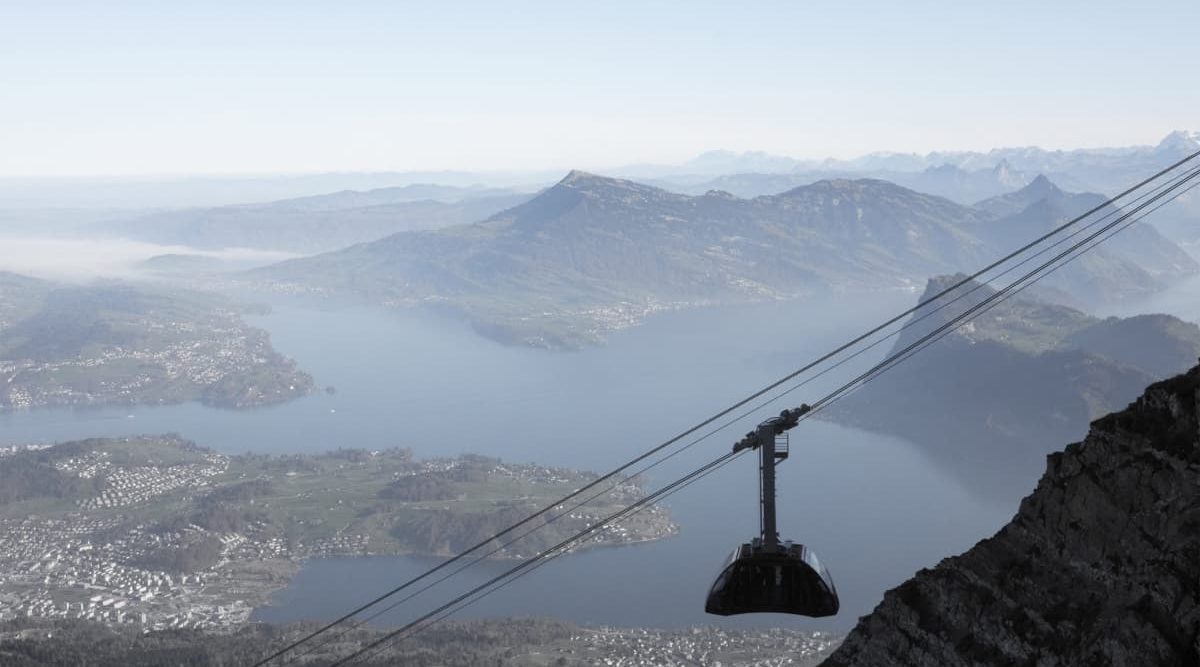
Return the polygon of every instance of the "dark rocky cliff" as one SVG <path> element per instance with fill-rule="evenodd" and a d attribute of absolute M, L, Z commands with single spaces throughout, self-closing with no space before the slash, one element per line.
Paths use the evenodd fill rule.
<path fill-rule="evenodd" d="M 1047 471 L 1009 524 L 962 555 L 947 559 L 887 593 L 873 613 L 864 617 L 825 666 L 1094 665 L 1200 665 L 1200 373 L 1199 366 L 1188 373 L 1150 386 L 1128 409 L 1095 421 L 1085 440 L 1049 457 Z"/>

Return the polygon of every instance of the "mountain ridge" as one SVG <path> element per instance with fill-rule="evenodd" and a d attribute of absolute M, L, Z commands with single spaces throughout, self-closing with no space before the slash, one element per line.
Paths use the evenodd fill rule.
<path fill-rule="evenodd" d="M 280 289 L 349 292 L 394 305 L 436 305 L 456 313 L 506 341 L 549 347 L 575 347 L 601 340 L 606 333 L 635 323 L 648 314 L 663 309 L 797 297 L 818 289 L 909 289 L 935 274 L 971 270 L 1010 250 L 1020 236 L 998 224 L 992 214 L 877 179 L 832 179 L 748 199 L 714 191 L 691 196 L 632 181 L 573 170 L 536 196 L 476 223 L 394 235 L 332 253 L 288 261 L 246 274 L 248 280 Z M 1146 293 L 1162 285 L 1130 259 L 1104 249 L 1059 273 L 1065 287 L 1110 287 L 1114 293 Z M 1039 218 L 1031 223 L 1049 230 L 1055 220 Z M 1152 243 L 1142 261 L 1157 261 Z M 1106 279 L 1102 272 L 1118 270 L 1120 280 Z"/>
<path fill-rule="evenodd" d="M 400 231 L 427 229 L 473 222 L 525 200 L 532 196 L 523 193 L 491 194 L 446 202 L 432 199 L 395 199 L 397 191 L 408 191 L 403 187 L 360 191 L 343 191 L 324 195 L 280 200 L 263 203 L 167 211 L 91 225 L 88 234 L 203 249 L 244 248 L 302 253 L 324 252 L 382 238 Z"/>
<path fill-rule="evenodd" d="M 1064 290 L 1091 302 L 1105 301 L 1107 295 L 1117 295 L 1121 298 L 1146 295 L 1165 288 L 1169 284 L 1200 271 L 1200 264 L 1184 250 L 1160 234 L 1152 224 L 1142 221 L 1117 226 L 1119 233 L 1105 238 L 1104 245 L 1093 248 L 1073 261 L 1066 269 L 1050 275 L 1043 284 Z M 1078 235 L 1055 250 L 1060 252 L 1098 231 L 1105 225 L 1118 220 L 1124 211 L 1107 203 L 1107 197 L 1094 193 L 1068 193 L 1044 175 L 1040 175 L 1020 190 L 979 202 L 974 207 L 996 216 L 997 221 L 981 232 L 982 236 L 1001 248 L 1011 238 L 1031 239 L 1040 237 L 1069 222 L 1095 211 L 1072 231 Z"/>
<path fill-rule="evenodd" d="M 656 310 L 708 303 L 790 298 L 819 287 L 908 286 L 930 269 L 953 270 L 980 263 L 985 251 L 963 228 L 966 221 L 984 222 L 984 215 L 965 207 L 881 181 L 831 181 L 746 200 L 713 193 L 692 197 L 631 181 L 599 176 L 576 170 L 530 200 L 474 224 L 422 232 L 403 233 L 334 253 L 289 261 L 247 274 L 255 281 L 367 293 L 388 302 L 411 305 L 434 302 L 467 312 L 479 324 L 523 327 L 533 339 L 540 335 L 535 314 L 550 313 L 546 328 L 560 328 L 565 346 L 591 340 Z"/>

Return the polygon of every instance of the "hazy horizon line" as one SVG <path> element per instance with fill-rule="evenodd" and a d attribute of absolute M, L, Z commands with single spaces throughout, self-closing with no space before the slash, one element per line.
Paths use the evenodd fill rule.
<path fill-rule="evenodd" d="M 1151 143 L 1060 146 L 1053 147 L 1036 144 L 1014 145 L 993 145 L 989 148 L 948 148 L 927 150 L 923 152 L 881 149 L 846 157 L 801 157 L 759 149 L 742 150 L 717 148 L 703 150 L 679 161 L 636 161 L 602 165 L 555 165 L 532 168 L 455 167 L 451 168 L 334 168 L 323 170 L 287 171 L 162 171 L 158 172 L 33 174 L 0 174 L 0 181 L 134 180 L 139 179 L 155 180 L 253 178 L 294 178 L 336 175 L 407 175 L 420 174 L 439 175 L 496 175 L 540 177 L 551 174 L 579 171 L 598 173 L 642 168 L 653 169 L 686 168 L 690 162 L 715 153 L 723 153 L 738 157 L 761 156 L 803 163 L 845 163 L 876 156 L 904 156 L 927 157 L 934 155 L 986 154 L 994 151 L 1032 149 L 1050 152 L 1076 152 L 1152 148 L 1171 135 L 1180 132 L 1195 132 L 1180 128 L 1173 128 L 1157 135 L 1159 140 Z"/>

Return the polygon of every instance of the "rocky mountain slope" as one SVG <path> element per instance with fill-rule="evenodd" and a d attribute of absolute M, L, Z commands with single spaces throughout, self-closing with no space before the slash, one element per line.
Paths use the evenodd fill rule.
<path fill-rule="evenodd" d="M 958 477 L 974 492 L 1002 502 L 1016 502 L 1040 472 L 1043 455 L 1084 434 L 1089 422 L 1131 401 L 1147 384 L 1187 369 L 1200 354 L 1200 327 L 1166 315 L 1101 319 L 1021 293 L 995 306 L 831 408 L 831 418 L 865 428 L 899 435 L 917 444 L 932 460 Z M 951 296 L 964 294 L 963 299 L 907 329 L 894 344 L 894 353 L 994 293 L 992 288 L 971 283 Z M 933 296 L 962 278 L 947 276 L 931 279 L 922 300 Z"/>
<path fill-rule="evenodd" d="M 1086 438 L 1049 457 L 1046 473 L 1009 524 L 962 555 L 947 559 L 886 594 L 880 606 L 861 620 L 837 652 L 823 664 L 827 667 L 1018 665 L 1200 665 L 1200 370 L 1199 366 L 1184 375 L 1152 385 L 1127 409 L 1094 422 Z"/>

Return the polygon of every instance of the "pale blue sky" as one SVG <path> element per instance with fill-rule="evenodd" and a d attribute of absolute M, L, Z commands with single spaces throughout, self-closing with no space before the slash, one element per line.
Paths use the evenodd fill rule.
<path fill-rule="evenodd" d="M 707 149 L 760 150 L 800 157 L 848 157 L 874 150 L 919 151 L 1033 144 L 1062 148 L 1155 142 L 1171 129 L 1200 129 L 1200 87 L 1198 81 L 1200 1 L 1075 1 L 707 2 L 300 2 L 0 0 L 0 175 L 302 172 L 344 170 L 597 168 L 637 162 L 679 162 Z"/>

